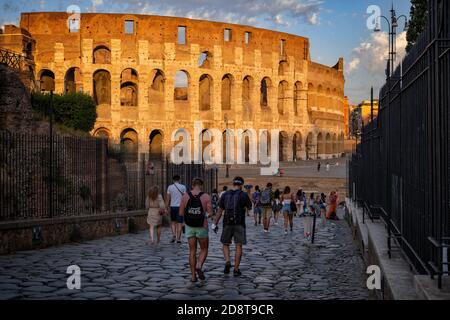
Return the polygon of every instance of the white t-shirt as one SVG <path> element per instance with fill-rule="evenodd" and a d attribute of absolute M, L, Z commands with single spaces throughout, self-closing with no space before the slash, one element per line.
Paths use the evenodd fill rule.
<path fill-rule="evenodd" d="M 175 184 L 170 185 L 167 190 L 167 194 L 169 194 L 171 198 L 170 207 L 180 207 L 182 197 L 185 192 L 186 194 L 186 187 L 180 183 L 176 183 L 176 187 Z"/>

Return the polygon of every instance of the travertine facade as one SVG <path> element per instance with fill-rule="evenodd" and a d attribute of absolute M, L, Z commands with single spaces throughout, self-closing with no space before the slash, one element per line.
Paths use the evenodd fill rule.
<path fill-rule="evenodd" d="M 309 40 L 302 37 L 246 26 L 170 17 L 116 14 L 81 14 L 79 30 L 70 30 L 69 25 L 76 26 L 78 17 L 70 17 L 65 13 L 24 13 L 21 17 L 21 28 L 31 34 L 36 78 L 44 88 L 54 83 L 56 92 L 84 91 L 93 95 L 98 104 L 98 120 L 93 134 L 107 135 L 113 140 L 141 153 L 156 154 L 169 151 L 174 144 L 171 140 L 172 133 L 181 127 L 189 130 L 193 136 L 194 121 L 203 121 L 203 128 L 215 128 L 225 131 L 226 127 L 238 129 L 280 129 L 280 145 L 282 160 L 314 158 L 332 158 L 343 152 L 344 132 L 344 79 L 342 58 L 333 68 L 311 62 L 309 51 Z M 7 35 L 0 35 L 0 46 L 5 46 Z M 23 50 L 31 50 L 25 43 Z"/>

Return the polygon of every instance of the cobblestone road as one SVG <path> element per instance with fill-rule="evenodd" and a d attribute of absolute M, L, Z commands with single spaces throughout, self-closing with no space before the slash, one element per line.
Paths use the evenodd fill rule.
<path fill-rule="evenodd" d="M 14 255 L 0 256 L 0 299 L 205 299 L 369 299 L 369 294 L 365 286 L 364 264 L 351 240 L 350 230 L 344 221 L 330 222 L 318 231 L 316 245 L 303 243 L 301 218 L 295 218 L 295 232 L 284 236 L 282 226 L 273 226 L 271 234 L 264 234 L 260 227 L 248 226 L 248 242 L 241 267 L 243 274 L 242 278 L 234 278 L 232 274 L 225 277 L 223 273 L 223 258 L 218 235 L 211 234 L 210 254 L 205 267 L 207 279 L 203 283 L 190 284 L 187 260 L 187 244 L 175 245 L 169 244 L 169 230 L 164 229 L 163 243 L 157 246 L 148 245 L 147 232 L 102 239 L 80 244 L 68 245 L 37 251 L 22 252 Z M 66 288 L 67 268 L 70 264 L 81 266 L 82 289 L 71 291 Z"/>

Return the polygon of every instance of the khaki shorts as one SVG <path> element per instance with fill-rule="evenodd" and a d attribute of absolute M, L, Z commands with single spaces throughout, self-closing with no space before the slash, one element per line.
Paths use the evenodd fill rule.
<path fill-rule="evenodd" d="M 270 219 L 272 216 L 272 208 L 268 207 L 270 208 L 262 208 L 263 212 L 263 218 L 266 219 Z"/>

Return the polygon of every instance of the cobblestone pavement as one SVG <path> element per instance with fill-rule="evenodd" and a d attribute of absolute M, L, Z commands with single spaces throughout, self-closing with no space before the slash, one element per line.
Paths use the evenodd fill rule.
<path fill-rule="evenodd" d="M 30 251 L 0 257 L 0 299 L 182 299 L 191 300 L 225 299 L 252 300 L 299 299 L 369 299 L 369 294 L 365 286 L 364 264 L 352 242 L 351 233 L 345 221 L 329 222 L 318 231 L 316 244 L 312 245 L 303 241 L 301 218 L 295 218 L 294 234 L 284 235 L 282 226 L 273 226 L 270 234 L 264 234 L 261 228 L 249 224 L 254 219 L 248 218 L 248 244 L 244 249 L 244 257 L 241 266 L 243 276 L 239 278 L 223 274 L 224 263 L 218 235 L 211 233 L 210 255 L 205 266 L 207 280 L 191 285 L 188 268 L 186 243 L 179 245 L 170 244 L 170 231 L 164 228 L 162 244 L 155 246 L 148 244 L 148 232 L 101 239 L 80 244 L 67 245 L 38 251 Z M 69 265 L 77 265 L 81 267 L 82 290 L 68 290 L 66 286 L 67 275 L 66 270 Z"/>

